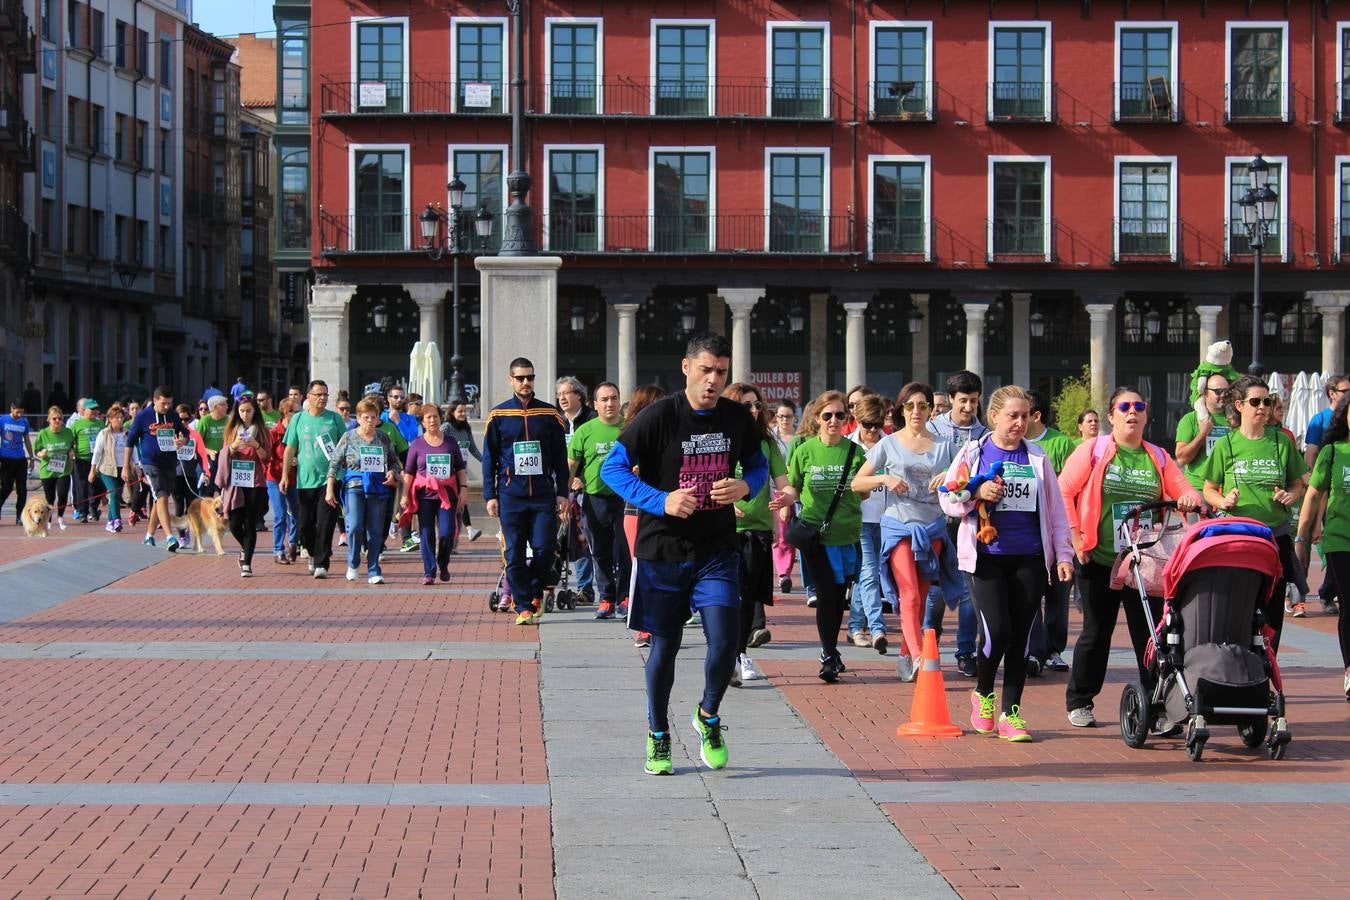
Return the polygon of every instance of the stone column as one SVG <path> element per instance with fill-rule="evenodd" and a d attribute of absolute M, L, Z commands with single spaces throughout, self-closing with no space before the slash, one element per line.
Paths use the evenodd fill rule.
<path fill-rule="evenodd" d="M 923 317 L 919 331 L 911 336 L 912 372 L 911 380 L 923 383 L 929 383 L 930 375 L 930 339 L 931 329 L 929 293 L 915 293 L 910 295 L 911 301 Z M 908 330 L 908 316 L 904 324 Z"/>
<path fill-rule="evenodd" d="M 1218 320 L 1224 309 L 1224 305 L 1219 303 L 1201 303 L 1194 307 L 1200 319 L 1199 344 L 1199 360 L 1203 361 L 1210 345 L 1218 340 Z"/>
<path fill-rule="evenodd" d="M 752 362 L 751 315 L 754 307 L 763 294 L 763 290 L 759 288 L 724 288 L 719 290 L 718 298 L 730 309 L 732 317 L 732 363 L 729 381 L 752 382 Z"/>
<path fill-rule="evenodd" d="M 1090 317 L 1090 338 L 1089 342 L 1092 403 L 1097 404 L 1105 402 L 1116 380 L 1115 365 L 1115 329 L 1117 295 L 1105 294 L 1092 294 L 1085 299 L 1085 307 Z"/>
<path fill-rule="evenodd" d="M 637 353 L 635 316 L 642 305 L 638 302 L 632 302 L 626 295 L 624 301 L 609 305 L 616 317 L 617 345 L 617 374 L 616 379 L 622 402 L 630 399 L 636 387 L 637 374 L 636 357 Z"/>
<path fill-rule="evenodd" d="M 1345 373 L 1345 312 L 1350 303 L 1350 291 L 1308 291 L 1305 296 L 1313 303 L 1314 308 L 1321 316 L 1322 338 L 1321 373 L 1325 376 Z"/>
<path fill-rule="evenodd" d="M 403 283 L 403 288 L 417 305 L 419 310 L 419 341 L 424 343 L 435 342 L 443 357 L 448 348 L 441 347 L 440 343 L 444 338 L 443 317 L 446 305 L 447 288 L 444 283 Z M 448 367 L 443 366 L 447 379 L 449 374 Z"/>
<path fill-rule="evenodd" d="M 350 305 L 356 289 L 356 284 L 315 284 L 309 309 L 310 329 L 310 379 L 320 379 L 326 381 L 334 397 L 341 388 L 352 388 L 348 385 L 349 371 L 349 351 Z"/>
<path fill-rule="evenodd" d="M 828 319 L 828 293 L 812 293 L 809 298 L 809 372 L 805 383 L 810 387 L 803 399 L 804 405 L 826 390 L 829 378 L 828 365 L 828 343 L 827 339 Z"/>
<path fill-rule="evenodd" d="M 866 347 L 866 311 L 870 301 L 870 295 L 857 292 L 849 292 L 838 295 L 846 314 L 845 353 L 845 378 L 846 390 L 856 385 L 865 384 L 867 372 Z"/>
<path fill-rule="evenodd" d="M 482 407 L 485 412 L 510 396 L 509 363 L 514 357 L 525 356 L 535 364 L 537 388 L 541 397 L 549 398 L 557 375 L 557 273 L 563 261 L 557 256 L 480 256 L 473 261 L 481 280 L 480 343 Z"/>
<path fill-rule="evenodd" d="M 984 370 L 984 325 L 991 301 L 986 298 L 962 303 L 967 318 L 966 335 L 965 369 L 983 378 Z"/>
<path fill-rule="evenodd" d="M 1030 387 L 1031 376 L 1030 317 L 1031 294 L 1027 292 L 1013 292 L 1011 296 L 1011 334 L 1013 374 L 1013 383 L 1023 387 Z"/>

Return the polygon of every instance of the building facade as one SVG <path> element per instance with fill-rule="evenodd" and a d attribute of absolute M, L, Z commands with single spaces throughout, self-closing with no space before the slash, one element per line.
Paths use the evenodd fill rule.
<path fill-rule="evenodd" d="M 800 395 L 865 380 L 889 392 L 911 377 L 936 381 L 966 366 L 994 385 L 1013 381 L 1051 390 L 1089 363 L 1098 387 L 1129 380 L 1169 405 L 1154 425 L 1167 428 L 1186 410 L 1184 381 L 1204 343 L 1229 336 L 1244 367 L 1251 347 L 1254 256 L 1240 217 L 1248 163 L 1259 152 L 1269 164 L 1279 205 L 1263 250 L 1263 358 L 1269 370 L 1345 369 L 1344 316 L 1350 245 L 1350 9 L 1266 0 L 1120 4 L 1057 0 L 952 4 L 943 0 L 718 4 L 693 0 L 672 11 L 666 4 L 532 3 L 524 8 L 525 146 L 540 250 L 564 258 L 559 277 L 560 369 L 592 382 L 606 376 L 669 381 L 675 354 L 691 325 L 730 333 L 744 369 Z M 465 182 L 467 214 L 484 205 L 498 221 L 485 253 L 499 241 L 510 133 L 511 28 L 505 5 L 319 1 L 310 11 L 311 255 L 318 308 L 348 329 L 351 385 L 405 370 L 411 342 L 429 336 L 448 347 L 449 255 L 431 259 L 421 239 L 419 216 L 448 207 L 447 181 Z M 460 317 L 470 381 L 479 379 L 473 316 Z M 469 267 L 462 302 L 471 311 L 478 293 Z"/>
<path fill-rule="evenodd" d="M 310 29 L 311 10 L 309 0 L 283 0 L 274 4 L 276 35 L 274 94 L 277 100 L 274 142 L 276 161 L 277 208 L 274 257 L 281 319 L 288 327 L 287 334 L 292 338 L 291 359 L 293 383 L 304 383 L 309 373 L 309 342 L 308 320 L 313 272 L 311 261 L 311 219 L 315 195 L 311 174 L 311 79 L 312 37 Z"/>
<path fill-rule="evenodd" d="M 24 385 L 24 359 L 28 332 L 36 323 L 28 309 L 27 282 L 34 259 L 34 236 L 26 210 L 26 185 L 35 166 L 34 134 L 23 100 L 25 80 L 30 80 L 36 66 L 36 35 L 24 3 L 19 0 L 0 1 L 0 395 L 18 397 Z"/>

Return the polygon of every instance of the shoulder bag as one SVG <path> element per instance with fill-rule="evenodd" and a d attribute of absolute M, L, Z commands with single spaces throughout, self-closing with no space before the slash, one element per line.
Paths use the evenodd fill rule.
<path fill-rule="evenodd" d="M 858 447 L 857 443 L 850 440 L 844 469 L 822 524 L 818 526 L 809 523 L 800 517 L 793 520 L 785 532 L 785 537 L 789 544 L 803 551 L 810 551 L 822 546 L 823 534 L 828 528 L 839 503 L 849 484 L 851 464 Z"/>

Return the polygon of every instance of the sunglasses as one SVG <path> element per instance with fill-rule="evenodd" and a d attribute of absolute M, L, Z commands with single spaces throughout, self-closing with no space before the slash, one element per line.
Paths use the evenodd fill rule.
<path fill-rule="evenodd" d="M 1146 401 L 1127 401 L 1116 404 L 1117 410 L 1122 413 L 1127 413 L 1132 410 L 1136 412 L 1144 412 L 1149 407 Z"/>
<path fill-rule="evenodd" d="M 1256 397 L 1248 398 L 1244 401 L 1240 400 L 1236 404 L 1246 403 L 1250 408 L 1254 409 L 1260 406 L 1272 407 L 1277 403 L 1277 398 L 1269 395 L 1262 397 Z"/>
<path fill-rule="evenodd" d="M 764 408 L 764 404 L 759 401 L 742 401 L 742 405 L 755 410 L 761 410 Z"/>
<path fill-rule="evenodd" d="M 536 379 L 536 375 L 532 373 L 533 374 L 521 375 L 511 375 L 510 377 L 514 380 L 520 382 L 531 382 Z"/>
<path fill-rule="evenodd" d="M 908 401 L 902 404 L 902 408 L 906 411 L 928 411 L 932 406 L 926 401 L 920 400 L 918 401 Z"/>
<path fill-rule="evenodd" d="M 860 422 L 859 427 L 863 429 L 872 430 L 876 430 L 882 428 L 882 423 L 878 421 L 876 422 Z"/>
<path fill-rule="evenodd" d="M 819 414 L 821 419 L 825 421 L 837 420 L 841 422 L 847 420 L 848 414 L 842 411 L 826 411 Z"/>
<path fill-rule="evenodd" d="M 352 411 L 352 407 L 346 406 L 338 406 L 338 413 L 349 413 Z"/>

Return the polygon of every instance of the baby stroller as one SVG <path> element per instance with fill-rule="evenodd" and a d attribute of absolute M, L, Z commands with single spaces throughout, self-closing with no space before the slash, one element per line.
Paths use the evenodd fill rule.
<path fill-rule="evenodd" d="M 572 589 L 572 564 L 588 552 L 579 525 L 580 505 L 577 499 L 578 495 L 574 494 L 570 497 L 569 514 L 565 520 L 559 522 L 557 541 L 558 550 L 555 556 L 549 587 L 545 594 L 545 601 L 550 611 L 554 608 L 561 610 L 575 610 L 579 605 L 591 602 L 591 597 L 587 592 Z"/>
<path fill-rule="evenodd" d="M 1171 501 L 1143 504 L 1123 517 L 1121 528 L 1130 548 L 1122 557 L 1130 571 L 1125 580 L 1138 588 L 1151 634 L 1144 660 L 1151 688 L 1134 681 L 1125 687 L 1120 702 L 1121 737 L 1130 748 L 1142 748 L 1153 726 L 1184 725 L 1188 757 L 1198 762 L 1214 725 L 1235 725 L 1244 744 L 1251 749 L 1264 744 L 1272 760 L 1283 758 L 1291 737 L 1286 719 L 1282 681 L 1262 607 L 1269 602 L 1283 569 L 1271 530 L 1256 520 L 1237 517 L 1202 519 L 1181 529 L 1168 525 L 1168 514 L 1177 508 Z M 1150 569 L 1148 550 L 1164 541 L 1172 545 L 1158 583 L 1156 566 Z M 1155 623 L 1146 598 L 1150 595 L 1164 598 L 1161 621 Z"/>
<path fill-rule="evenodd" d="M 567 520 L 559 523 L 557 542 L 558 548 L 544 593 L 544 612 L 575 609 L 578 604 L 587 602 L 588 598 L 585 592 L 570 589 L 571 573 L 569 561 L 571 557 L 570 545 L 572 537 L 571 523 L 575 517 L 570 515 Z M 510 612 L 514 605 L 506 573 L 505 540 L 503 534 L 499 533 L 500 570 L 497 585 L 488 598 L 489 609 L 501 612 Z M 532 558 L 534 549 L 526 547 L 527 558 Z"/>

